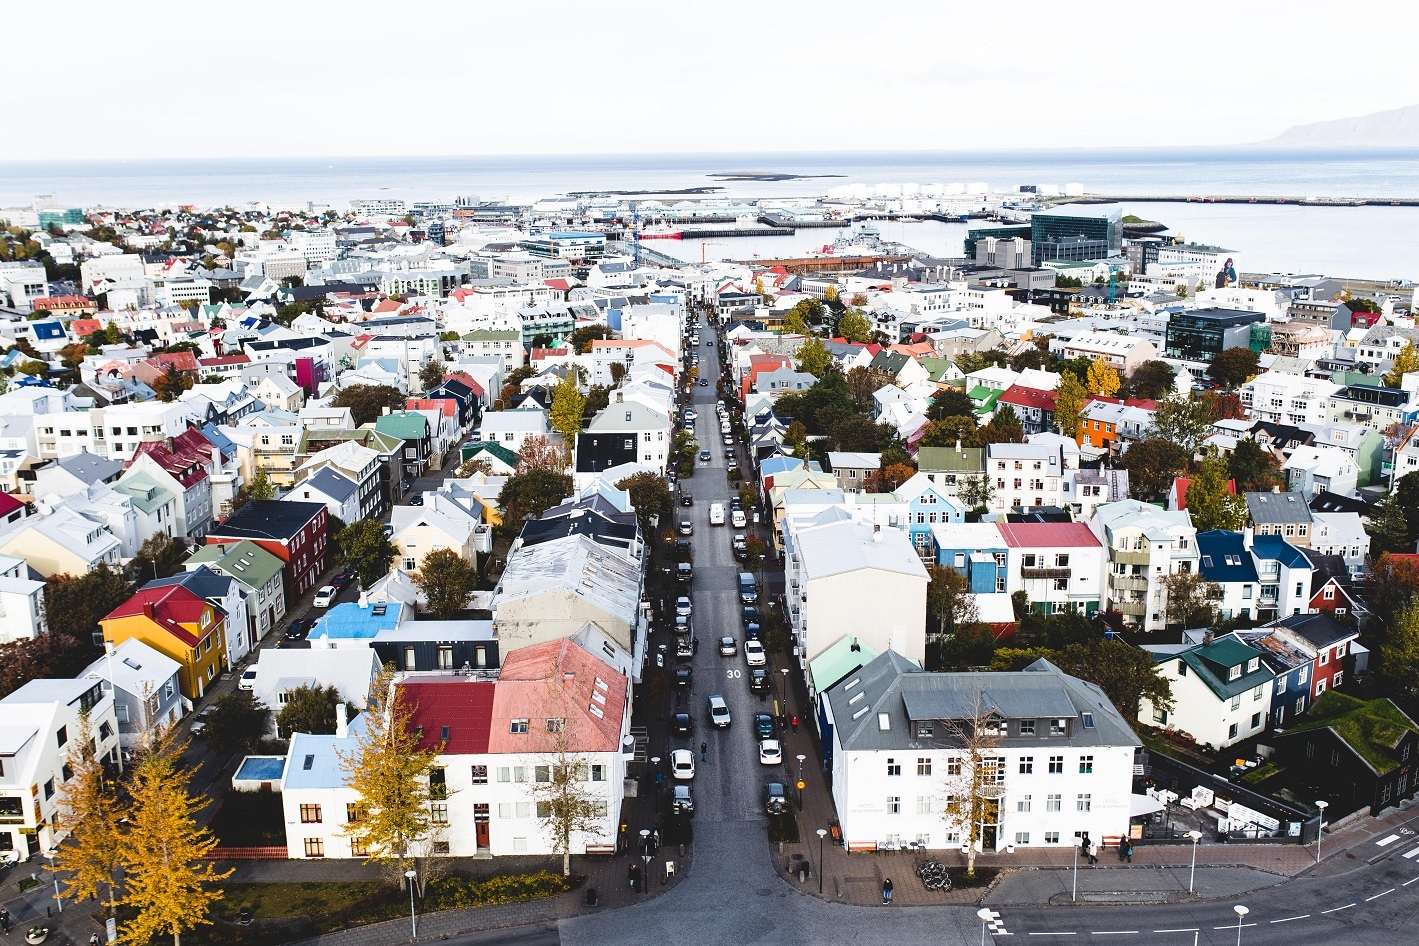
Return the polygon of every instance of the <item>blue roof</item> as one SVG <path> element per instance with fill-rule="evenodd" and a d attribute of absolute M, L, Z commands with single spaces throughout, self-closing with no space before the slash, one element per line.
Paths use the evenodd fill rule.
<path fill-rule="evenodd" d="M 398 602 L 382 602 L 368 603 L 362 608 L 358 602 L 344 602 L 336 605 L 320 620 L 310 634 L 312 638 L 326 637 L 330 639 L 343 639 L 348 640 L 371 639 L 382 631 L 392 630 L 398 625 L 403 605 Z"/>
<path fill-rule="evenodd" d="M 59 339 L 67 337 L 64 327 L 59 321 L 37 321 L 31 324 L 37 339 Z"/>
<path fill-rule="evenodd" d="M 588 231 L 553 231 L 544 235 L 552 239 L 605 239 L 605 234 L 600 232 Z"/>
<path fill-rule="evenodd" d="M 1277 535 L 1258 535 L 1253 538 L 1252 549 L 1258 558 L 1277 561 L 1289 568 L 1305 567 L 1310 568 L 1310 563 L 1300 549 L 1285 541 L 1284 537 Z"/>
<path fill-rule="evenodd" d="M 337 747 L 349 747 L 354 739 L 363 735 L 366 717 L 361 713 L 348 726 L 349 738 L 340 741 L 333 735 L 293 734 L 289 744 L 285 777 L 282 784 L 283 790 L 310 788 L 338 788 L 345 785 L 346 777 L 337 753 Z"/>
<path fill-rule="evenodd" d="M 764 459 L 760 465 L 760 476 L 768 476 L 804 468 L 804 462 L 799 458 L 780 456 Z"/>
<path fill-rule="evenodd" d="M 259 756 L 249 756 L 244 760 L 233 780 L 274 782 L 280 780 L 285 768 L 286 762 L 285 757 Z"/>
<path fill-rule="evenodd" d="M 215 446 L 219 447 L 225 456 L 233 456 L 236 452 L 236 445 L 213 424 L 207 423 L 200 428 L 201 435 Z"/>
<path fill-rule="evenodd" d="M 1217 582 L 1255 582 L 1259 580 L 1251 554 L 1246 550 L 1242 533 L 1226 530 L 1214 530 L 1197 534 L 1196 540 L 1201 560 L 1199 571 L 1207 580 Z"/>

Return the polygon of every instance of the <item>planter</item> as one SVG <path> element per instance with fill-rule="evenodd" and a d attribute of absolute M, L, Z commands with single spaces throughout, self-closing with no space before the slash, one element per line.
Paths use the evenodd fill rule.
<path fill-rule="evenodd" d="M 34 928 L 26 932 L 25 938 L 27 943 L 32 944 L 39 944 L 45 942 L 49 933 L 49 928 Z"/>

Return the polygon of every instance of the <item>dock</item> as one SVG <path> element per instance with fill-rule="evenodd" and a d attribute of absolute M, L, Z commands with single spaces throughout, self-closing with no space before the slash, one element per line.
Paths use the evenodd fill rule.
<path fill-rule="evenodd" d="M 774 236 L 792 236 L 796 231 L 790 227 L 769 227 L 765 226 L 743 227 L 732 226 L 728 227 L 685 228 L 683 232 L 683 239 L 689 240 L 714 237 L 718 238 L 741 237 Z M 643 236 L 642 242 L 646 242 Z"/>
<path fill-rule="evenodd" d="M 907 261 L 912 256 L 901 254 L 876 254 L 872 255 L 819 256 L 775 259 L 763 258 L 736 261 L 748 266 L 765 269 L 781 266 L 789 273 L 798 274 L 837 272 L 853 272 L 869 268 L 882 263 Z"/>

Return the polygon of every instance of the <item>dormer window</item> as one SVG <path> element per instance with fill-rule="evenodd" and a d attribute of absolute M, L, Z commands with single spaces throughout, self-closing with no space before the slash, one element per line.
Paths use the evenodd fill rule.
<path fill-rule="evenodd" d="M 1259 657 L 1252 657 L 1247 664 L 1247 673 L 1254 672 L 1259 668 Z"/>
<path fill-rule="evenodd" d="M 1229 681 L 1239 680 L 1242 674 L 1242 669 L 1241 665 L 1236 665 L 1229 668 L 1228 677 Z"/>

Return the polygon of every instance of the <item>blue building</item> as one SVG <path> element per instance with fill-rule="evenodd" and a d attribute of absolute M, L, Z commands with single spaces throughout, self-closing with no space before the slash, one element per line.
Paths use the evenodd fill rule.
<path fill-rule="evenodd" d="M 960 521 L 936 525 L 930 528 L 931 545 L 937 565 L 954 569 L 967 579 L 972 594 L 991 594 L 1006 591 L 1008 545 L 995 523 L 964 523 Z"/>

